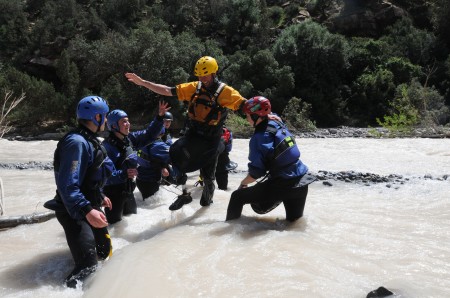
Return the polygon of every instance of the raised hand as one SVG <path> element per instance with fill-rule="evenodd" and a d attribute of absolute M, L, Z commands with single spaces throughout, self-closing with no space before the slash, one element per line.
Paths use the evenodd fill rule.
<path fill-rule="evenodd" d="M 170 107 L 169 107 L 168 103 L 164 101 L 160 101 L 159 104 L 159 113 L 158 111 L 159 116 L 164 116 L 165 112 L 169 111 L 172 108 Z"/>

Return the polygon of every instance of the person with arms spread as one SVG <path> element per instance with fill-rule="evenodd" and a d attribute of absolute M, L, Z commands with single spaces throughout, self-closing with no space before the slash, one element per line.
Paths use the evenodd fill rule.
<path fill-rule="evenodd" d="M 188 102 L 189 127 L 186 134 L 177 140 L 170 148 L 170 155 L 172 163 L 183 173 L 187 173 L 199 170 L 204 180 L 204 186 L 200 202 L 201 206 L 207 206 L 211 204 L 215 188 L 214 181 L 218 155 L 223 149 L 223 143 L 221 142 L 222 128 L 227 116 L 228 109 L 239 110 L 246 100 L 236 90 L 220 81 L 217 76 L 218 66 L 217 61 L 209 56 L 204 56 L 197 61 L 194 68 L 194 75 L 198 77 L 198 81 L 179 84 L 174 87 L 159 84 L 145 80 L 133 73 L 125 73 L 126 78 L 137 85 L 142 86 L 158 94 L 166 96 L 177 96 L 178 100 Z M 179 210 L 183 205 L 191 202 L 192 198 L 183 184 L 183 193 L 168 209 L 173 210 Z"/>
<path fill-rule="evenodd" d="M 248 100 L 243 109 L 248 121 L 255 129 L 254 133 L 250 140 L 249 147 L 249 155 L 248 174 L 241 182 L 239 189 L 232 193 L 227 210 L 226 221 L 240 218 L 244 204 L 251 204 L 252 209 L 259 214 L 264 214 L 272 210 L 283 202 L 287 221 L 294 221 L 302 217 L 308 190 L 308 185 L 316 179 L 308 173 L 308 168 L 300 159 L 300 152 L 293 137 L 285 125 L 277 115 L 271 113 L 271 105 L 269 100 L 261 96 L 257 96 Z M 247 186 L 262 177 L 268 179 L 251 186 Z"/>

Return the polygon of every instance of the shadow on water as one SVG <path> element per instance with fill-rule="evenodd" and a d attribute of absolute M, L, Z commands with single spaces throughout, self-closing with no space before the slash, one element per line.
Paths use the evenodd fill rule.
<path fill-rule="evenodd" d="M 4 271 L 1 278 L 4 282 L 10 288 L 21 290 L 28 289 L 36 289 L 44 285 L 48 286 L 62 286 L 64 278 L 68 275 L 73 267 L 73 262 L 69 250 L 65 250 L 63 251 L 55 252 L 37 255 L 29 260 L 26 260 L 15 266 L 12 266 Z"/>
<path fill-rule="evenodd" d="M 170 186 L 161 185 L 159 190 L 153 195 L 149 197 L 144 200 L 142 199 L 142 195 L 139 191 L 135 192 L 135 196 L 137 207 L 142 209 L 153 210 L 166 205 L 166 203 L 161 201 L 162 200 L 161 196 L 173 196 L 172 202 L 176 200 L 182 193 L 180 186 Z M 193 186 L 188 189 L 193 199 L 200 198 L 203 188 Z M 171 194 L 161 194 L 161 189 Z"/>
<path fill-rule="evenodd" d="M 156 222 L 150 227 L 144 231 L 134 235 L 130 234 L 126 229 L 127 225 L 125 223 L 121 222 L 114 226 L 114 232 L 116 236 L 124 239 L 129 242 L 134 243 L 147 240 L 152 238 L 161 233 L 178 226 L 186 225 L 190 222 L 200 217 L 205 213 L 207 208 L 200 208 L 189 216 L 182 219 L 183 213 L 179 213 L 173 214 L 170 220 L 166 218 L 161 219 L 160 221 Z"/>
<path fill-rule="evenodd" d="M 217 228 L 211 231 L 211 235 L 220 236 L 227 234 L 236 234 L 245 239 L 249 239 L 265 235 L 271 231 L 285 232 L 288 231 L 292 232 L 296 231 L 301 232 L 305 232 L 307 225 L 306 219 L 302 218 L 294 222 L 290 222 L 286 220 L 281 220 L 277 218 L 265 216 L 266 217 L 253 217 L 241 216 L 241 218 L 227 222 L 229 224 L 224 227 Z"/>

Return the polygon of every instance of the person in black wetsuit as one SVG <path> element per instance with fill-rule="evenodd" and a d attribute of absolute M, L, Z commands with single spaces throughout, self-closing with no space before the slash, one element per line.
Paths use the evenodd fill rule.
<path fill-rule="evenodd" d="M 199 170 L 204 180 L 204 186 L 200 202 L 201 207 L 211 205 L 215 188 L 214 181 L 218 155 L 224 149 L 221 140 L 222 128 L 227 116 L 228 110 L 239 110 L 245 101 L 238 91 L 219 81 L 217 76 L 218 66 L 217 62 L 213 57 L 203 56 L 197 62 L 194 69 L 194 75 L 198 77 L 198 81 L 179 84 L 174 87 L 158 84 L 145 80 L 133 73 L 126 73 L 125 75 L 129 81 L 164 96 L 177 96 L 178 100 L 188 102 L 189 129 L 186 134 L 178 139 L 170 148 L 170 155 L 172 163 L 183 173 L 187 173 Z M 185 204 L 191 203 L 192 198 L 183 184 L 183 192 L 169 208 L 171 210 L 178 210 Z"/>
<path fill-rule="evenodd" d="M 226 221 L 240 218 L 244 204 L 251 204 L 252 209 L 259 214 L 264 214 L 272 210 L 283 202 L 287 221 L 294 221 L 302 217 L 308 190 L 308 184 L 316 179 L 308 174 L 308 168 L 300 159 L 300 152 L 292 136 L 285 125 L 277 115 L 271 113 L 270 101 L 263 97 L 257 96 L 248 100 L 242 109 L 246 114 L 247 120 L 255 129 L 254 133 L 250 140 L 249 147 L 249 155 L 248 174 L 241 182 L 239 189 L 232 193 L 227 210 Z M 263 176 L 268 179 L 251 186 L 247 186 Z"/>
<path fill-rule="evenodd" d="M 230 160 L 229 155 L 232 149 L 233 137 L 231 130 L 224 126 L 223 128 L 222 141 L 224 145 L 224 149 L 219 155 L 215 173 L 217 186 L 221 190 L 228 190 L 228 176 L 229 172 L 235 169 L 238 165 L 234 162 Z M 199 179 L 195 184 L 195 187 L 199 185 L 203 186 L 203 179 L 200 174 Z"/>
<path fill-rule="evenodd" d="M 75 263 L 75 267 L 65 280 L 66 285 L 73 288 L 96 270 L 98 258 L 104 260 L 112 254 L 112 247 L 110 237 L 107 228 L 108 224 L 107 218 L 100 207 L 112 208 L 111 200 L 102 193 L 102 188 L 115 166 L 108 157 L 105 149 L 97 138 L 97 133 L 104 130 L 106 121 L 106 115 L 109 109 L 107 102 L 99 96 L 87 96 L 80 101 L 77 107 L 78 128 L 68 133 L 59 141 L 54 154 L 54 173 L 57 190 L 57 194 L 54 199 L 44 203 L 45 207 L 55 211 L 57 219 L 64 229 L 68 245 Z"/>

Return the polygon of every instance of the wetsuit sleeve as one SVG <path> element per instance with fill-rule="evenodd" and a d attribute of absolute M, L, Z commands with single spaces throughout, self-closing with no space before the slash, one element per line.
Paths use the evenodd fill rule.
<path fill-rule="evenodd" d="M 239 110 L 243 104 L 246 100 L 246 99 L 242 97 L 238 91 L 229 86 L 225 86 L 218 98 L 218 103 L 222 106 L 235 111 Z"/>
<path fill-rule="evenodd" d="M 61 153 L 60 164 L 58 173 L 58 177 L 56 180 L 57 188 L 63 202 L 70 216 L 75 219 L 79 220 L 84 218 L 86 212 L 89 212 L 92 208 L 90 203 L 83 195 L 80 188 L 86 173 L 92 154 L 89 144 L 80 135 L 72 135 L 65 140 L 60 149 Z"/>
<path fill-rule="evenodd" d="M 111 176 L 108 178 L 107 185 L 119 184 L 125 182 L 127 178 L 125 164 L 119 165 L 117 164 L 120 157 L 120 153 L 119 150 L 108 142 L 103 142 L 103 144 L 107 152 L 109 158 L 112 162 L 113 167 L 112 170 Z"/>
<path fill-rule="evenodd" d="M 268 170 L 267 160 L 273 150 L 273 140 L 268 134 L 260 132 L 262 133 L 255 133 L 250 140 L 249 157 L 249 161 L 248 166 L 249 170 L 249 174 L 252 178 L 257 179 L 265 175 Z"/>
<path fill-rule="evenodd" d="M 147 145 L 156 139 L 159 135 L 163 127 L 163 116 L 161 116 L 157 115 L 155 118 L 149 125 L 146 129 L 130 133 L 128 137 L 135 148 L 139 149 Z"/>

